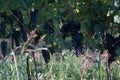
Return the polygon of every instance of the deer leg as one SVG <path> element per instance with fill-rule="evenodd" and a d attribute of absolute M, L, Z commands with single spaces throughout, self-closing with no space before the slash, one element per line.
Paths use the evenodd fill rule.
<path fill-rule="evenodd" d="M 109 80 L 109 73 L 108 62 L 106 62 L 106 68 L 107 76 L 107 80 Z"/>
<path fill-rule="evenodd" d="M 110 67 L 110 63 L 106 63 L 106 67 L 107 75 L 107 80 L 112 80 L 112 76 Z"/>
<path fill-rule="evenodd" d="M 89 60 L 87 59 L 85 59 L 83 63 L 83 65 L 81 73 L 81 79 L 79 80 L 83 80 L 84 75 L 87 67 L 88 67 L 89 63 Z"/>
<path fill-rule="evenodd" d="M 112 80 L 112 73 L 110 68 L 110 64 L 108 64 L 109 72 L 109 80 Z"/>

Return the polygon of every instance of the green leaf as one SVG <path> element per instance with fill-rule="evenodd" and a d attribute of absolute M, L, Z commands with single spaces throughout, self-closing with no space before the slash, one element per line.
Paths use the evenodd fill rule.
<path fill-rule="evenodd" d="M 7 8 L 7 4 L 6 1 L 2 0 L 0 0 L 0 12 L 4 12 Z"/>

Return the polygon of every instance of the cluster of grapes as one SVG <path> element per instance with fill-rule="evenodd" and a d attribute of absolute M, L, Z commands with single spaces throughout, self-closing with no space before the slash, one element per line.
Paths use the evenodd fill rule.
<path fill-rule="evenodd" d="M 7 18 L 6 11 L 2 12 L 0 12 L 0 17 L 4 19 L 5 21 Z"/>
<path fill-rule="evenodd" d="M 70 33 L 72 37 L 72 45 L 75 47 L 76 53 L 77 58 L 80 54 L 81 52 L 82 54 L 82 46 L 83 34 L 79 32 L 80 28 L 80 24 L 75 22 L 76 21 L 70 20 L 65 24 L 63 25 L 61 29 L 62 35 L 63 40 L 65 40 L 65 38 L 66 38 L 68 33 Z"/>
<path fill-rule="evenodd" d="M 1 36 L 3 39 L 1 42 L 1 50 L 4 57 L 6 56 L 7 50 L 7 46 L 8 44 L 6 40 L 4 39 L 7 37 L 6 30 L 6 21 L 5 21 L 7 18 L 6 12 L 2 12 L 4 13 L 0 13 L 0 18 L 2 19 L 3 18 L 4 19 L 3 22 L 0 23 L 0 30 Z"/>
<path fill-rule="evenodd" d="M 76 22 L 73 20 L 68 20 L 66 24 L 63 25 L 61 29 L 62 35 L 63 40 L 65 40 L 65 38 L 66 38 L 68 33 L 69 33 L 73 36 L 79 32 L 80 28 L 80 24 Z"/>
<path fill-rule="evenodd" d="M 106 34 L 104 42 L 104 47 L 107 49 L 111 47 L 113 47 L 114 39 L 114 37 L 110 34 Z"/>
<path fill-rule="evenodd" d="M 17 9 L 18 10 L 12 10 L 14 17 L 18 20 L 18 24 L 20 28 L 21 28 L 25 27 L 23 25 L 23 20 L 21 11 Z"/>
<path fill-rule="evenodd" d="M 69 23 L 65 24 L 64 24 L 61 29 L 62 35 L 63 40 L 65 40 L 65 39 L 67 36 L 68 32 L 70 32 L 70 28 L 72 28 L 67 24 Z"/>
<path fill-rule="evenodd" d="M 120 47 L 120 35 L 119 37 L 115 37 L 110 34 L 106 34 L 104 42 L 104 46 L 106 50 L 107 48 L 111 56 L 109 57 L 108 62 L 109 64 L 116 60 L 116 58 L 118 55 L 116 52 L 117 47 Z"/>
<path fill-rule="evenodd" d="M 12 31 L 12 33 L 13 31 L 12 36 L 15 41 L 16 46 L 20 46 L 20 42 L 19 38 L 20 36 L 20 32 L 15 30 L 14 28 Z"/>
<path fill-rule="evenodd" d="M 1 47 L 2 53 L 4 57 L 6 56 L 7 48 L 7 41 L 3 40 L 1 43 Z"/>
<path fill-rule="evenodd" d="M 47 20 L 49 21 L 46 21 L 44 27 L 43 28 L 46 33 L 50 34 L 54 34 L 54 25 L 53 25 L 51 20 Z"/>
<path fill-rule="evenodd" d="M 26 30 L 27 29 L 23 28 L 21 30 L 21 35 L 24 42 L 28 41 L 27 40 L 27 35 Z"/>
<path fill-rule="evenodd" d="M 0 27 L 1 36 L 4 38 L 6 37 L 6 27 L 5 22 L 1 22 Z"/>
<path fill-rule="evenodd" d="M 35 28 L 36 28 L 37 20 L 37 16 L 38 10 L 36 8 L 35 10 L 31 10 L 30 14 L 31 18 L 30 22 L 32 27 Z"/>
<path fill-rule="evenodd" d="M 119 36 L 114 38 L 114 46 L 116 47 L 120 47 L 120 34 Z"/>
<path fill-rule="evenodd" d="M 52 47 L 48 47 L 48 50 L 43 49 L 42 51 L 42 55 L 46 64 L 48 64 L 50 61 L 50 54 L 53 54 L 54 53 L 54 49 L 53 51 Z"/>
<path fill-rule="evenodd" d="M 16 20 L 19 20 L 17 21 L 19 26 L 21 30 L 21 34 L 23 41 L 25 41 L 26 43 L 27 39 L 27 35 L 25 27 L 24 27 L 22 15 L 21 11 L 17 9 L 18 10 L 12 10 L 14 17 L 15 15 Z"/>
<path fill-rule="evenodd" d="M 76 52 L 76 56 L 79 57 L 80 53 L 83 53 L 83 45 L 82 47 L 83 34 L 82 33 L 78 33 L 73 36 L 72 37 L 72 43 L 75 48 Z"/>

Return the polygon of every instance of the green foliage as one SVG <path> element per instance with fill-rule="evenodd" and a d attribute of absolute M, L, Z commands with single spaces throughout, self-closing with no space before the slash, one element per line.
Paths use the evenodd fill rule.
<path fill-rule="evenodd" d="M 38 79 L 41 80 L 48 80 L 52 79 L 59 80 L 80 80 L 82 65 L 83 67 L 83 59 L 82 57 L 78 58 L 77 59 L 75 55 L 72 55 L 72 52 L 68 51 L 69 50 L 65 50 L 61 53 L 64 53 L 64 57 L 60 56 L 53 56 L 51 61 L 49 67 L 46 67 L 44 62 L 43 57 L 41 57 L 36 61 L 37 69 Z M 0 62 L 0 79 L 11 80 L 18 80 L 17 72 L 18 72 L 20 80 L 26 80 L 28 76 L 27 77 L 26 64 L 26 59 L 29 55 L 29 63 L 30 73 L 32 80 L 36 80 L 35 74 L 35 68 L 33 60 L 33 58 L 30 54 L 26 53 L 21 57 L 22 56 L 14 56 L 15 59 L 12 61 L 10 61 L 11 56 L 10 55 L 14 55 L 15 54 L 11 54 L 8 56 L 6 57 L 4 61 Z M 97 66 L 90 64 L 85 73 L 84 78 L 85 80 L 92 79 L 99 80 L 99 68 Z M 111 67 L 112 68 L 114 68 L 113 73 L 113 79 L 118 80 L 120 76 L 119 74 L 120 68 L 120 66 L 118 64 L 114 63 L 113 64 Z M 102 75 L 101 79 L 103 80 L 106 80 L 107 76 L 106 71 L 106 69 L 103 63 L 101 63 L 100 72 L 101 70 L 100 74 Z M 18 70 L 16 72 L 16 66 Z M 58 60 L 57 59 L 56 61 L 57 57 L 59 57 Z M 16 59 L 16 63 L 15 61 Z"/>
<path fill-rule="evenodd" d="M 37 9 L 39 10 L 37 16 L 38 21 L 37 22 L 37 28 L 36 26 L 37 31 L 41 33 L 41 36 L 45 36 L 45 40 L 46 44 L 51 46 L 55 49 L 59 51 L 63 49 L 67 49 L 72 47 L 71 40 L 70 36 L 64 41 L 63 42 L 61 35 L 62 37 L 61 31 L 60 33 L 61 26 L 67 22 L 67 20 L 73 20 L 81 24 L 81 27 L 80 32 L 82 32 L 84 36 L 84 38 L 83 43 L 85 48 L 89 48 L 92 50 L 99 49 L 103 49 L 102 39 L 105 32 L 110 32 L 115 36 L 119 34 L 120 30 L 120 21 L 119 17 L 116 19 L 114 19 L 114 16 L 120 16 L 120 11 L 119 0 L 67 0 L 0 0 L 0 14 L 4 14 L 8 17 L 4 18 L 0 16 L 0 23 L 5 21 L 6 25 L 6 38 L 11 38 L 11 29 L 14 28 L 20 30 L 18 26 L 18 22 L 16 19 L 12 21 L 13 20 L 9 20 L 8 16 L 14 16 L 11 10 L 15 10 L 17 9 L 21 10 L 22 14 L 23 21 L 24 27 L 25 27 L 28 34 L 31 27 L 30 24 L 30 11 L 33 9 Z M 37 63 L 39 78 L 41 80 L 48 80 L 52 79 L 59 80 L 79 80 L 81 74 L 80 70 L 82 66 L 81 59 L 76 58 L 75 56 L 67 55 L 63 60 L 60 56 L 60 60 L 57 62 L 54 56 L 52 60 L 51 66 L 50 68 L 46 68 L 43 61 L 42 57 Z M 25 59 L 26 61 L 26 55 L 22 54 L 24 53 L 24 48 L 28 45 L 26 41 L 25 45 L 20 38 L 21 42 L 22 48 L 21 54 L 22 53 L 20 56 L 21 58 L 15 56 L 16 59 L 15 62 L 9 62 L 9 56 L 5 58 L 5 60 L 0 63 L 0 79 L 11 80 L 16 80 L 19 76 L 21 80 L 25 80 L 27 79 L 26 66 Z M 86 80 L 91 79 L 99 80 L 99 76 L 98 75 L 99 73 L 97 69 L 90 66 L 85 75 Z M 53 25 L 54 27 L 53 26 L 55 32 L 53 34 L 49 34 L 44 28 L 45 22 L 49 22 L 49 25 Z M 116 67 L 116 65 L 117 64 L 113 65 L 115 68 L 113 79 L 117 80 L 120 76 L 118 74 L 120 70 L 119 68 L 120 66 Z M 35 74 L 34 63 L 30 61 L 30 69 L 32 77 L 32 80 L 35 80 Z M 100 70 L 104 73 L 100 72 L 103 78 L 103 80 L 106 80 L 106 76 L 104 70 L 105 70 L 102 66 Z M 119 48 L 116 53 L 120 54 Z M 0 41 L 2 37 L 2 36 L 0 31 Z M 11 22 L 13 22 L 13 25 L 11 25 Z M 117 6 L 113 5 L 116 3 Z M 16 76 L 17 73 L 17 78 Z"/>
<path fill-rule="evenodd" d="M 119 15 L 119 11 L 117 10 L 116 6 L 114 6 L 115 1 L 109 0 L 110 1 L 104 0 L 85 0 L 87 1 L 81 0 L 82 1 L 70 0 L 66 1 L 62 0 L 52 0 L 54 1 L 49 0 L 43 1 L 45 0 L 5 0 L 7 1 L 2 0 L 0 1 L 0 5 L 1 7 L 0 12 L 2 12 L 6 11 L 7 16 L 12 15 L 14 15 L 13 14 L 10 9 L 16 10 L 14 9 L 20 9 L 22 11 L 23 15 L 24 23 L 27 29 L 29 28 L 30 15 L 30 11 L 32 8 L 37 9 L 39 10 L 38 17 L 37 15 L 38 20 L 37 25 L 38 23 L 38 28 L 42 28 L 45 23 L 43 22 L 50 20 L 48 19 L 52 20 L 53 23 L 51 24 L 55 26 L 55 28 L 54 28 L 56 33 L 59 32 L 60 32 L 60 21 L 62 21 L 66 22 L 66 20 L 73 19 L 81 24 L 81 32 L 84 32 L 82 33 L 87 34 L 88 30 L 90 33 L 93 28 L 93 34 L 94 32 L 95 39 L 100 38 L 101 38 L 101 33 L 103 33 L 107 30 L 110 29 L 110 23 L 115 24 L 113 19 L 116 14 Z M 47 37 L 50 39 L 46 41 L 48 42 L 52 40 L 51 35 L 47 35 Z M 112 15 L 111 13 L 106 19 L 106 16 L 111 10 L 112 11 Z M 8 30 L 6 31 L 9 32 L 8 36 L 10 33 L 10 31 Z M 101 44 L 97 43 L 98 46 Z M 116 31 L 114 29 L 113 33 Z M 56 38 L 58 37 L 53 37 Z M 112 27 L 114 28 L 114 26 Z M 89 40 L 88 38 L 87 40 Z M 16 25 L 16 22 L 15 23 Z"/>

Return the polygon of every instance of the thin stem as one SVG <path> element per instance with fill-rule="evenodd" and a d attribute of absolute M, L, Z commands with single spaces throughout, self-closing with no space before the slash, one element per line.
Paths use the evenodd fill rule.
<path fill-rule="evenodd" d="M 16 57 L 13 50 L 12 51 L 12 55 L 14 59 L 14 62 L 17 75 L 17 80 L 21 80 L 19 78 L 19 73 L 17 65 L 18 65 L 17 62 Z"/>

